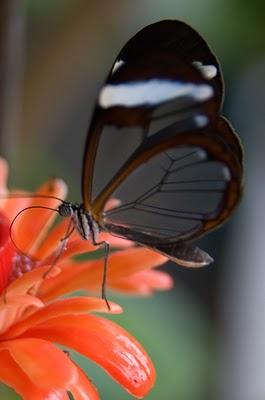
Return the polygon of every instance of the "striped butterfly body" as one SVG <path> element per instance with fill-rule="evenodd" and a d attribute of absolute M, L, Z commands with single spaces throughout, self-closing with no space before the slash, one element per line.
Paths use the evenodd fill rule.
<path fill-rule="evenodd" d="M 145 27 L 126 43 L 118 55 L 104 84 L 100 90 L 91 123 L 88 132 L 83 162 L 82 189 L 83 205 L 64 203 L 57 209 L 62 216 L 71 215 L 78 232 L 85 239 L 90 239 L 98 245 L 98 232 L 105 231 L 123 238 L 129 239 L 163 254 L 180 265 L 191 267 L 200 267 L 213 261 L 207 253 L 192 244 L 192 242 L 222 224 L 230 215 L 240 199 L 243 173 L 242 150 L 239 139 L 229 123 L 220 113 L 223 100 L 223 79 L 218 61 L 204 40 L 194 29 L 180 21 L 166 20 Z M 105 205 L 111 197 L 119 199 L 119 204 L 111 210 L 105 210 Z"/>

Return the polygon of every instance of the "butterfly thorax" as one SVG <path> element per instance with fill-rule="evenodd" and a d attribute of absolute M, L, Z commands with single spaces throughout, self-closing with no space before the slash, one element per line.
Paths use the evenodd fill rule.
<path fill-rule="evenodd" d="M 58 208 L 59 214 L 64 217 L 70 216 L 76 229 L 80 235 L 83 239 L 87 240 L 91 239 L 94 244 L 97 242 L 97 238 L 99 233 L 99 226 L 97 222 L 93 218 L 90 212 L 84 209 L 83 205 L 77 203 L 63 202 Z"/>

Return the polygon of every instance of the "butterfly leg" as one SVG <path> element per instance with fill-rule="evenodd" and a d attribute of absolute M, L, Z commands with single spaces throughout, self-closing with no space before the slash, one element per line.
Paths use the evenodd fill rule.
<path fill-rule="evenodd" d="M 50 268 L 42 275 L 41 280 L 44 281 L 48 276 L 54 268 L 58 262 L 66 247 L 67 242 L 69 238 L 73 232 L 75 228 L 74 224 L 72 219 L 70 219 L 66 232 L 65 236 L 61 239 L 61 244 L 57 254 L 55 258 L 52 262 Z M 35 291 L 35 286 L 37 290 L 39 286 L 41 282 L 41 281 L 36 283 L 28 289 L 28 294 L 32 295 Z"/>
<path fill-rule="evenodd" d="M 105 241 L 97 242 L 95 236 L 92 231 L 92 241 L 93 245 L 98 246 L 102 246 L 104 249 L 104 263 L 102 281 L 101 296 L 104 300 L 107 306 L 108 310 L 110 310 L 111 309 L 109 303 L 107 299 L 106 290 L 107 279 L 108 261 L 110 247 L 108 242 Z"/>
<path fill-rule="evenodd" d="M 67 241 L 70 237 L 74 231 L 75 229 L 74 223 L 71 228 L 71 222 L 73 221 L 70 221 L 69 228 L 71 229 L 67 229 L 66 235 L 62 238 L 59 240 L 62 242 Z"/>
<path fill-rule="evenodd" d="M 45 279 L 49 274 L 54 267 L 55 267 L 64 251 L 66 248 L 67 242 L 69 238 L 74 231 L 75 230 L 75 226 L 73 221 L 74 220 L 70 219 L 66 232 L 65 236 L 59 241 L 61 241 L 61 245 L 57 254 L 51 265 L 51 267 L 47 270 L 43 276 L 43 279 Z"/>

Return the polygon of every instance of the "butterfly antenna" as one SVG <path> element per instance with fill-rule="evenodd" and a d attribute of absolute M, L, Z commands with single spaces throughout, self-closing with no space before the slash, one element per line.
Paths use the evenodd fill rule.
<path fill-rule="evenodd" d="M 44 206 L 29 206 L 19 211 L 12 221 L 9 227 L 9 234 L 11 241 L 16 249 L 23 255 L 27 257 L 27 254 L 23 252 L 18 248 L 12 235 L 12 229 L 15 222 L 20 215 L 26 211 L 30 210 L 31 209 L 45 209 L 53 211 L 58 213 L 58 209 L 53 208 Z"/>
<path fill-rule="evenodd" d="M 52 262 L 50 268 L 42 275 L 41 279 L 44 281 L 56 265 L 58 262 L 66 247 L 67 242 L 74 230 L 74 226 L 72 224 L 73 222 L 71 218 L 70 220 L 64 238 L 61 239 L 61 245 L 59 249 L 58 253 Z M 35 283 L 33 286 L 29 288 L 28 292 L 31 293 L 33 290 L 35 286 Z M 44 208 L 53 209 L 46 207 L 42 207 Z M 59 211 L 55 209 L 55 211 L 57 211 L 58 212 Z"/>

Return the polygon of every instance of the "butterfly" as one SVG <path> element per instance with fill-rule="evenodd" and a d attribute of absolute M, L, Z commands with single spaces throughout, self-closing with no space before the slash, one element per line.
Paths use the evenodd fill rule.
<path fill-rule="evenodd" d="M 181 266 L 190 267 L 201 267 L 214 261 L 207 253 L 192 243 L 223 223 L 230 217 L 241 196 L 243 172 L 243 153 L 239 138 L 228 121 L 220 113 L 223 101 L 223 80 L 220 66 L 215 56 L 199 33 L 185 23 L 177 20 L 164 20 L 145 27 L 129 40 L 121 50 L 114 62 L 105 82 L 99 91 L 85 146 L 82 177 L 82 204 L 63 202 L 58 209 L 60 216 L 71 216 L 75 227 L 82 237 L 98 245 L 104 244 L 108 251 L 108 244 L 98 240 L 100 231 L 106 231 L 113 235 L 131 240 L 163 254 Z M 118 199 L 117 205 L 109 211 L 104 208 L 111 197 Z"/>

